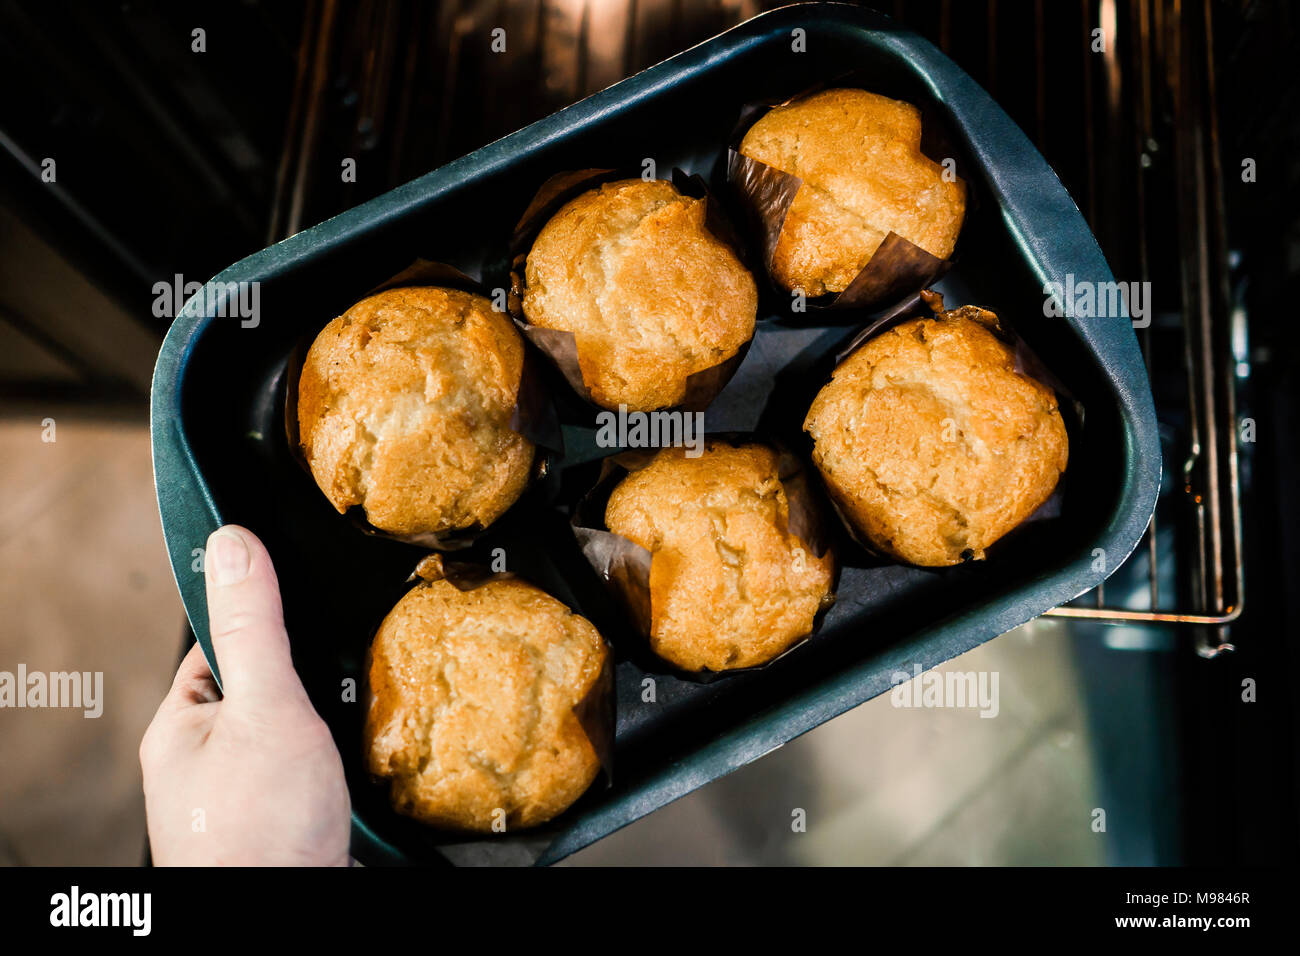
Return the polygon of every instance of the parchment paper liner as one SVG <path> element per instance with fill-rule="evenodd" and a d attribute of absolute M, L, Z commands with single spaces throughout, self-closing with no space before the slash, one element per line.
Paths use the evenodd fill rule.
<path fill-rule="evenodd" d="M 786 494 L 788 506 L 787 530 L 801 539 L 813 555 L 819 558 L 832 553 L 832 586 L 814 618 L 811 629 L 771 660 L 752 667 L 723 670 L 686 671 L 656 654 L 650 646 L 651 622 L 650 572 L 653 553 L 640 545 L 607 529 L 603 514 L 611 491 L 629 474 L 646 466 L 660 449 L 639 449 L 618 453 L 603 460 L 599 479 L 575 507 L 570 523 L 585 557 L 627 615 L 649 658 L 659 661 L 666 671 L 684 679 L 700 683 L 767 668 L 815 636 L 835 598 L 839 570 L 830 545 L 831 538 L 806 467 L 797 457 L 777 443 L 746 433 L 722 433 L 706 436 L 706 443 L 722 442 L 736 446 L 753 443 L 762 444 L 779 452 L 778 473 Z"/>
<path fill-rule="evenodd" d="M 942 295 L 929 289 L 924 289 L 871 321 L 852 337 L 836 355 L 832 374 L 855 352 L 873 338 L 910 319 L 937 317 L 965 318 L 978 322 L 1014 349 L 1014 371 L 1037 380 L 1054 391 L 1068 433 L 1071 417 L 1080 427 L 1084 419 L 1084 408 L 1059 378 L 1049 370 L 1023 339 L 992 311 L 971 304 L 945 311 Z M 865 551 L 887 562 L 917 568 L 928 572 L 941 573 L 976 563 L 973 557 L 963 557 L 961 564 L 945 566 L 915 565 L 879 549 L 860 533 L 837 499 L 836 494 L 823 479 L 827 498 L 850 539 Z M 1034 522 L 1056 518 L 1060 515 L 1068 469 L 1068 461 L 1066 472 L 1062 473 L 1052 494 L 1032 513 L 985 549 L 986 556 L 1018 530 Z"/>
<path fill-rule="evenodd" d="M 524 268 L 528 252 L 541 229 L 567 203 L 581 194 L 606 183 L 624 179 L 640 178 L 638 173 L 613 169 L 586 169 L 558 173 L 546 180 L 530 202 L 514 231 L 510 244 L 511 256 L 509 311 L 522 333 L 548 357 L 579 396 L 597 408 L 606 408 L 594 399 L 582 375 L 574 332 L 532 326 L 523 313 L 522 301 L 526 285 Z M 728 383 L 743 360 L 752 340 L 752 335 L 735 354 L 716 365 L 687 376 L 683 400 L 677 405 L 660 410 L 702 411 Z M 684 195 L 705 199 L 705 226 L 716 238 L 729 245 L 747 268 L 745 249 L 735 229 L 701 177 L 687 175 L 674 167 L 671 183 Z"/>
<path fill-rule="evenodd" d="M 546 476 L 553 458 L 563 456 L 563 443 L 560 425 L 535 354 L 526 344 L 519 387 L 509 423 L 510 428 L 535 443 L 535 452 L 529 484 Z M 406 268 L 358 298 L 358 302 L 386 290 L 407 286 L 434 286 L 459 290 L 491 298 L 481 283 L 450 265 L 417 258 Z M 364 534 L 440 550 L 459 550 L 469 547 L 487 529 L 479 524 L 457 531 L 420 533 L 403 535 L 379 529 L 369 522 L 361 504 L 348 509 L 344 516 Z M 307 353 L 320 329 L 302 336 L 289 356 L 285 377 L 284 416 L 286 436 L 290 453 L 308 474 L 312 473 L 301 447 L 297 411 L 298 382 Z"/>
<path fill-rule="evenodd" d="M 569 812 L 567 808 L 549 822 L 530 827 L 508 830 L 501 834 L 469 832 L 430 826 L 412 818 L 405 818 L 447 841 L 438 843 L 439 852 L 458 865 L 531 865 L 539 859 L 561 829 L 555 822 Z M 615 725 L 614 661 L 613 650 L 602 636 L 606 652 L 604 663 L 595 681 L 573 710 L 599 761 L 606 788 L 612 784 Z M 520 579 L 512 572 L 495 572 L 476 564 L 445 559 L 437 553 L 426 555 L 406 580 L 415 585 L 445 580 L 461 591 L 471 591 L 492 581 Z M 364 672 L 365 697 L 362 714 L 368 713 L 370 704 L 369 674 L 372 668 L 373 633 L 365 655 Z M 371 777 L 373 783 L 386 789 L 390 786 L 389 778 Z"/>
<path fill-rule="evenodd" d="M 792 294 L 772 276 L 771 264 L 789 207 L 803 182 L 801 178 L 738 152 L 745 134 L 762 115 L 779 106 L 789 105 L 828 88 L 849 87 L 866 88 L 858 74 L 851 74 L 819 84 L 781 102 L 745 104 L 729 143 L 727 171 L 729 183 L 748 212 L 748 224 L 754 233 L 764 275 L 771 286 L 784 297 Z M 956 255 L 942 260 L 892 231 L 887 234 L 866 265 L 842 292 L 806 298 L 805 304 L 811 310 L 848 309 L 872 310 L 893 305 L 940 278 L 952 266 Z M 920 104 L 922 119 L 921 153 L 928 158 L 954 156 L 947 148 L 943 125 L 929 108 Z M 962 177 L 956 177 L 965 198 L 963 226 L 972 212 L 972 192 Z"/>

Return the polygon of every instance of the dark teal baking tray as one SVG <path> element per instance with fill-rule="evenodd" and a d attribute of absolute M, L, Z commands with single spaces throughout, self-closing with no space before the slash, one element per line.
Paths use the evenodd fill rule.
<path fill-rule="evenodd" d="M 212 664 L 202 577 L 193 570 L 194 552 L 222 522 L 242 522 L 265 539 L 279 569 L 295 660 L 313 701 L 340 743 L 354 802 L 354 855 L 368 863 L 444 862 L 446 855 L 430 832 L 393 814 L 361 769 L 359 704 L 343 701 L 343 681 L 360 678 L 369 633 L 397 597 L 420 552 L 404 544 L 365 536 L 334 512 L 289 454 L 282 426 L 284 369 L 295 344 L 417 257 L 449 262 L 497 287 L 507 280 L 510 229 L 538 185 L 556 170 L 634 166 L 651 157 L 665 178 L 674 166 L 703 175 L 724 196 L 727 140 L 743 103 L 787 96 L 852 71 L 862 84 L 925 106 L 943 123 L 974 200 L 953 270 L 939 286 L 951 305 L 978 302 L 1008 319 L 1087 411 L 1071 428 L 1071 457 L 1060 517 L 1018 531 L 982 563 L 939 572 L 883 564 L 843 541 L 839 600 L 816 637 L 768 668 L 703 685 L 677 679 L 647 660 L 571 541 L 564 509 L 593 477 L 592 410 L 562 395 L 559 407 L 567 444 L 565 461 L 478 544 L 471 558 L 505 546 L 511 567 L 574 605 L 599 625 L 616 647 L 618 720 L 613 785 L 592 790 L 545 834 L 540 862 L 553 862 L 890 688 L 893 673 L 937 665 L 1098 585 L 1138 544 L 1155 505 L 1161 471 L 1156 422 L 1143 362 L 1128 318 L 1045 318 L 1045 283 L 1113 280 L 1108 266 L 1073 201 L 1039 153 L 986 93 L 928 42 L 859 7 L 805 3 L 767 13 L 448 165 L 233 265 L 210 283 L 260 282 L 258 324 L 206 314 L 207 294 L 191 300 L 172 324 L 156 365 L 151 410 L 155 479 L 166 544 L 193 630 Z M 843 314 L 782 317 L 783 303 L 763 299 L 759 332 L 739 372 L 708 412 L 711 430 L 762 429 L 798 447 L 800 418 L 851 328 Z M 455 855 L 463 861 L 499 859 L 487 841 Z M 646 676 L 656 680 L 656 702 L 641 700 Z M 803 29 L 807 52 L 794 52 L 793 30 Z"/>

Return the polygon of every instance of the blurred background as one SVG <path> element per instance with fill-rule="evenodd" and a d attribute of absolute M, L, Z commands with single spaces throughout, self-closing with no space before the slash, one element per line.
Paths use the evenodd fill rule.
<path fill-rule="evenodd" d="M 942 669 L 1000 673 L 1000 719 L 983 721 L 974 710 L 901 710 L 880 697 L 575 855 L 569 863 L 1157 864 L 1294 861 L 1298 843 L 1296 666 L 1298 333 L 1285 298 L 1300 271 L 1300 87 L 1295 6 L 1282 0 L 914 0 L 868 4 L 930 39 L 980 82 L 1033 139 L 1071 191 L 1121 280 L 1152 282 L 1153 324 L 1139 335 L 1150 367 L 1166 457 L 1158 516 L 1135 555 L 1102 589 L 952 661 Z M 152 365 L 170 318 L 155 314 L 156 282 L 204 281 L 234 261 L 451 160 L 775 5 L 744 0 L 520 0 L 72 3 L 0 1 L 0 458 L 0 669 L 104 671 L 108 709 L 95 721 L 68 710 L 0 710 L 0 862 L 15 864 L 136 864 L 145 857 L 136 745 L 172 675 L 187 629 L 161 539 L 151 474 L 147 414 Z M 791 832 L 790 807 L 808 811 L 808 832 Z M 1081 824 L 1099 806 L 1108 812 L 1104 833 Z M 507 53 L 489 53 L 490 32 L 507 30 Z M 356 159 L 355 182 L 340 178 L 341 158 Z"/>

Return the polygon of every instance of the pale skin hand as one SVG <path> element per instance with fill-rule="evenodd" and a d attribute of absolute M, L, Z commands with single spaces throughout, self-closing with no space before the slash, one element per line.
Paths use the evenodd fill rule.
<path fill-rule="evenodd" d="M 275 573 L 267 550 L 249 530 L 227 525 L 209 537 L 205 554 L 207 598 L 213 645 L 224 684 L 224 695 L 218 690 L 197 644 L 186 656 L 140 747 L 149 834 L 154 862 L 159 865 L 348 865 L 350 806 L 341 760 L 329 730 L 313 708 L 292 664 Z"/>

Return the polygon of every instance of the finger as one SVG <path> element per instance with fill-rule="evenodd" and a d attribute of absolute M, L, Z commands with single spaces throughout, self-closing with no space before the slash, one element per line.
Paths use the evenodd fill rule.
<path fill-rule="evenodd" d="M 199 644 L 195 643 L 181 662 L 168 693 L 159 710 L 165 709 L 174 710 L 197 704 L 214 702 L 220 699 L 220 694 Z"/>
<path fill-rule="evenodd" d="M 207 715 L 201 709 L 214 707 L 221 696 L 199 646 L 196 642 L 182 660 L 168 693 L 160 704 L 141 741 L 139 752 L 142 768 L 156 767 L 176 745 L 187 739 L 186 731 L 198 728 Z M 182 717 L 194 718 L 185 721 Z"/>
<path fill-rule="evenodd" d="M 276 575 L 268 552 L 255 535 L 240 526 L 228 525 L 215 531 L 208 539 L 204 563 L 211 638 L 225 697 L 229 700 L 273 698 L 292 692 L 302 693 L 301 684 L 292 666 Z"/>

